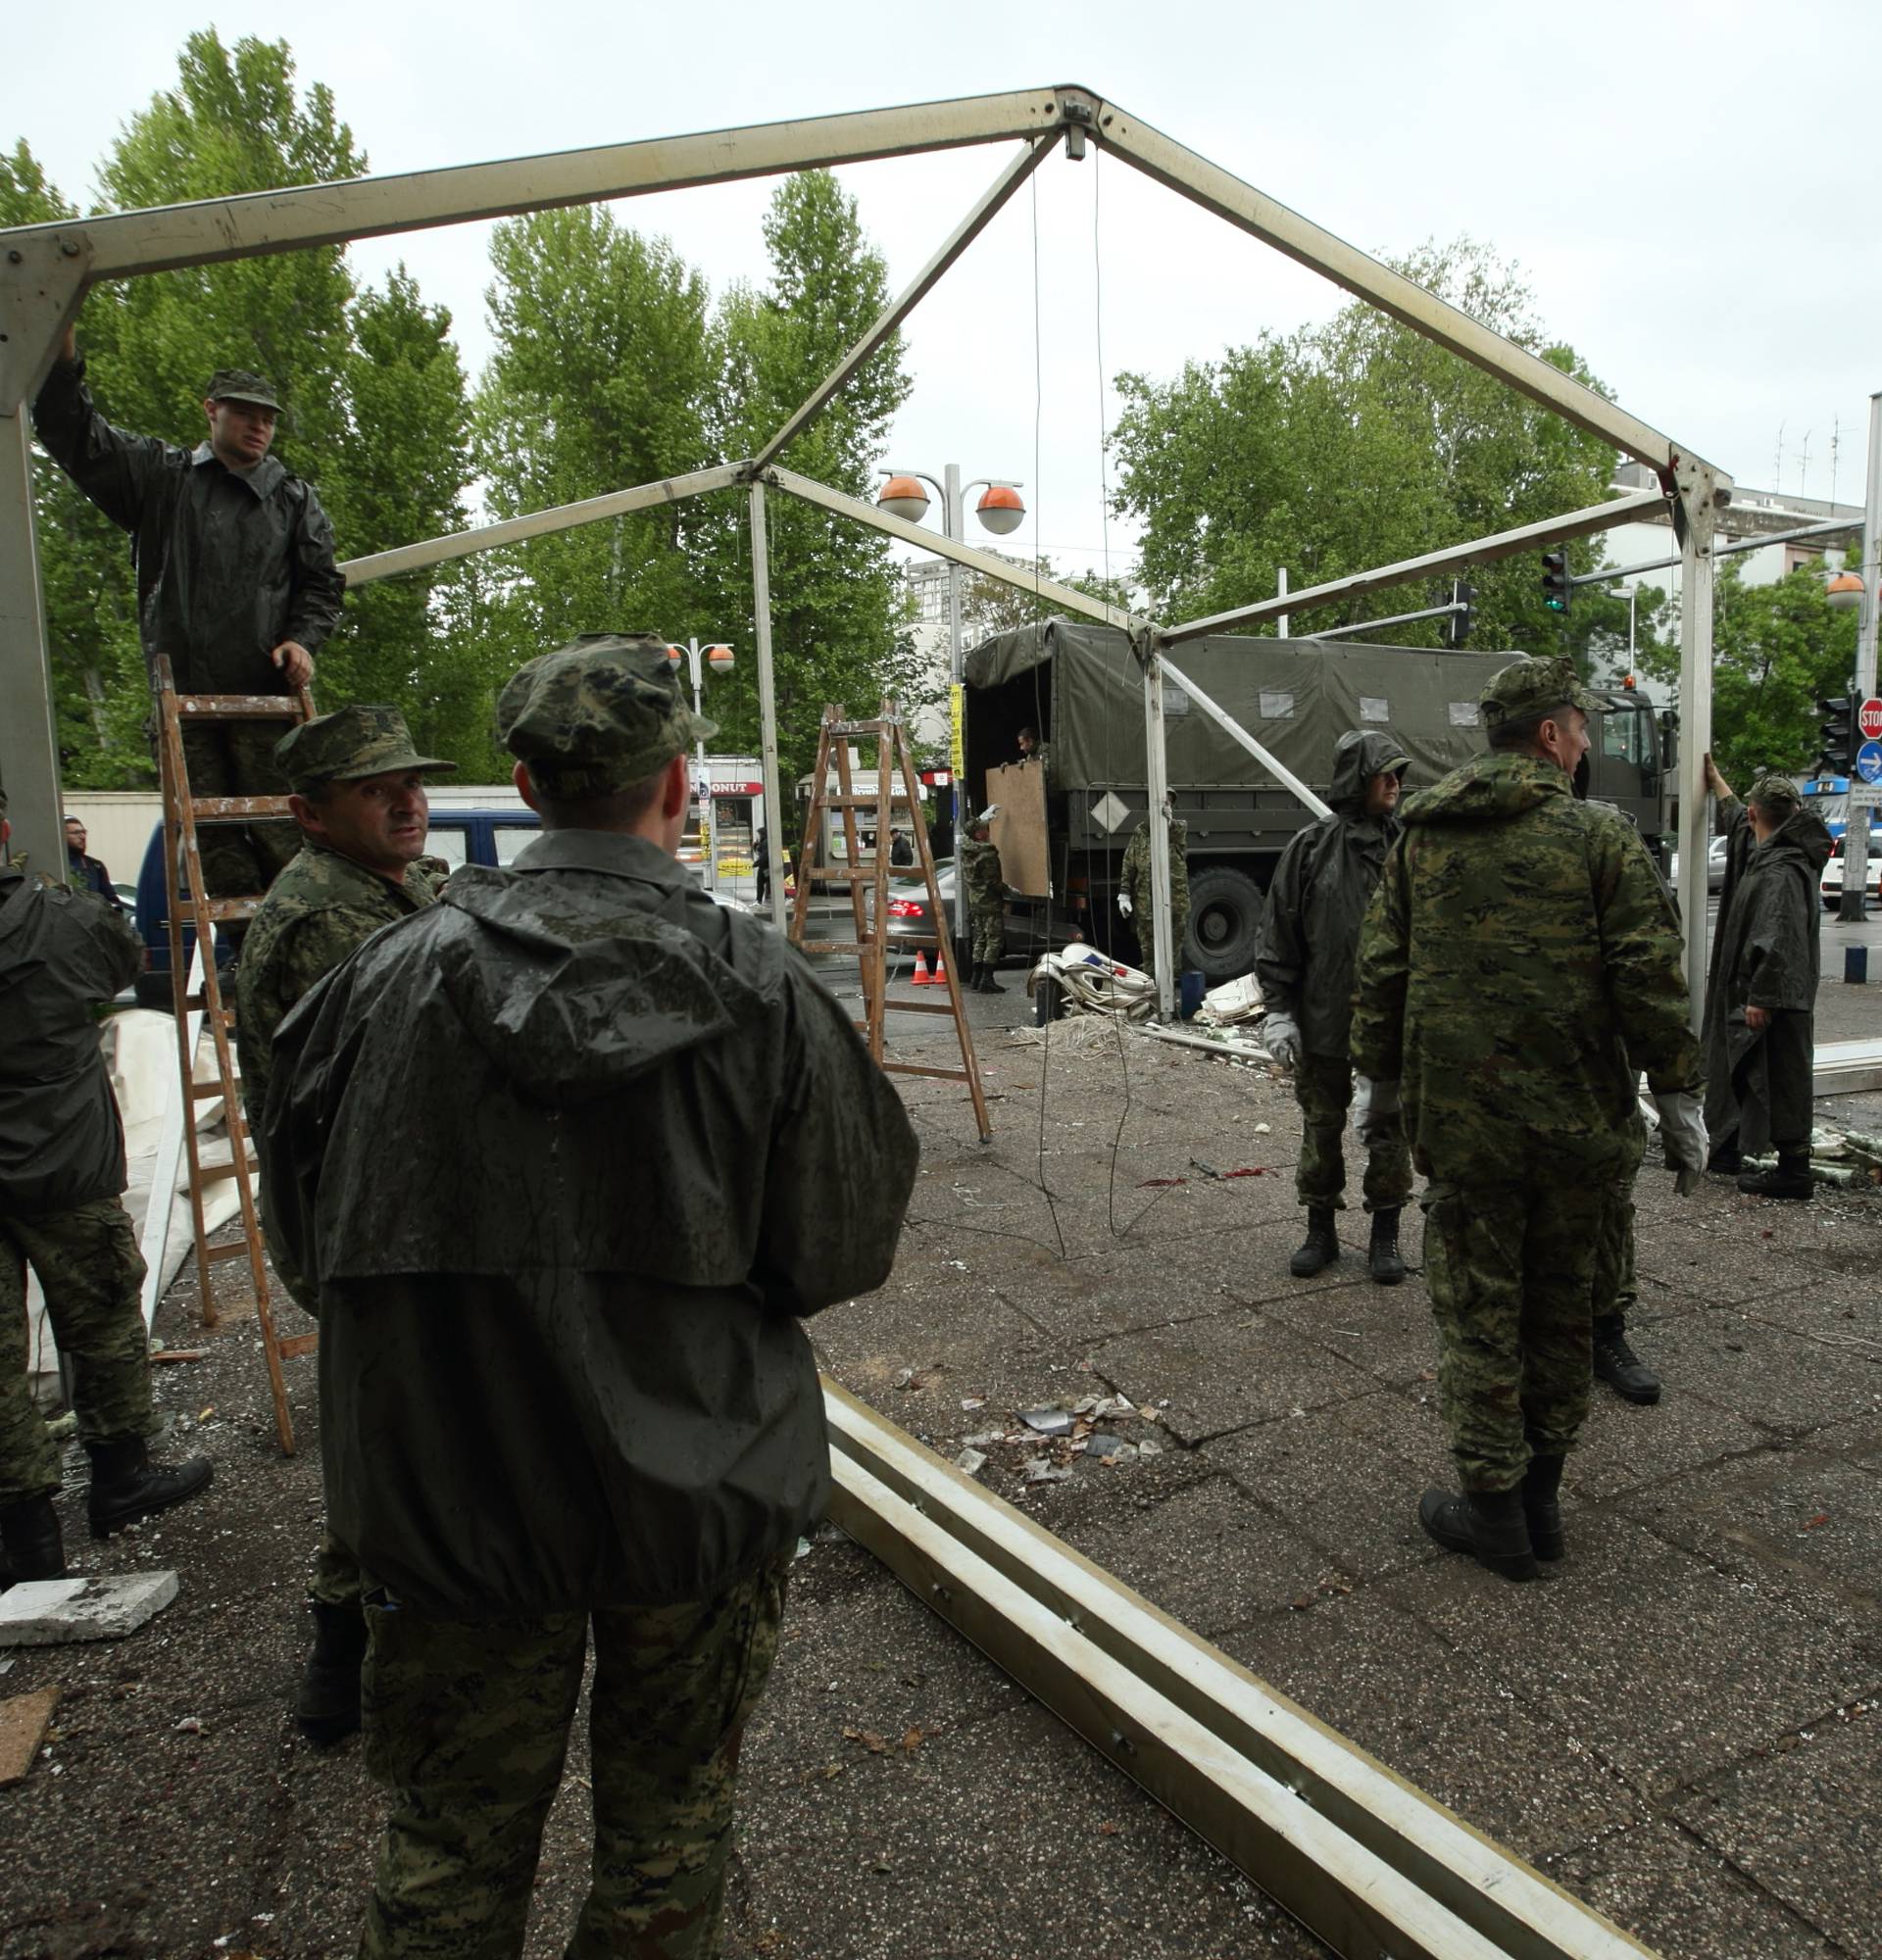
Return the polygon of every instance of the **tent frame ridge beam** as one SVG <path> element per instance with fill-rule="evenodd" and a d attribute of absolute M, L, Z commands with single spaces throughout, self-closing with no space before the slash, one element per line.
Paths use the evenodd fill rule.
<path fill-rule="evenodd" d="M 1639 518 L 1642 511 L 1664 508 L 1665 495 L 1658 489 L 1628 496 L 1317 585 L 1173 625 L 1160 637 L 1164 646 L 1213 634 L 1230 633 L 1243 626 L 1319 605 L 1358 597 L 1437 574 L 1453 572 L 1549 544 L 1591 535 Z"/>
<path fill-rule="evenodd" d="M 978 235 L 1052 152 L 1064 132 L 1058 128 L 1048 136 L 1029 140 L 993 182 L 901 295 L 896 298 L 819 386 L 752 459 L 755 469 L 767 468 L 841 390 L 949 270 Z"/>
<path fill-rule="evenodd" d="M 1322 275 L 1405 324 L 1666 477 L 1679 456 L 1671 439 L 1549 363 L 1149 125 L 1129 121 L 1120 112 L 1103 122 L 1101 141 L 1139 171 Z"/>
<path fill-rule="evenodd" d="M 804 475 L 773 465 L 761 478 L 783 492 L 915 545 L 1049 604 L 1052 608 L 1133 632 L 1155 623 L 1053 580 L 1034 574 L 996 556 L 957 542 Z"/>
<path fill-rule="evenodd" d="M 737 485 L 748 477 L 750 466 L 741 461 L 525 514 L 341 563 L 339 566 L 349 588 L 530 539 Z"/>

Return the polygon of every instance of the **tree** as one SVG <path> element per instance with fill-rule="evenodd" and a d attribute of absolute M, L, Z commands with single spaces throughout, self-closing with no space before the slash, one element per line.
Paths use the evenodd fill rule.
<path fill-rule="evenodd" d="M 771 271 L 762 290 L 736 284 L 723 296 L 713 323 L 715 447 L 724 457 L 750 456 L 769 438 L 880 314 L 890 299 L 885 262 L 863 230 L 855 203 L 830 172 L 818 171 L 788 177 L 776 188 L 764 225 Z M 922 668 L 907 633 L 907 607 L 881 535 L 790 498 L 773 494 L 768 502 L 773 649 L 783 777 L 791 781 L 814 763 L 821 707 L 835 701 L 856 713 L 871 712 L 886 690 L 912 710 L 922 699 Z M 782 465 L 861 498 L 868 496 L 893 416 L 910 390 L 899 334 L 884 344 L 830 406 L 780 456 Z M 710 636 L 753 645 L 752 597 L 744 502 L 718 499 L 699 590 L 701 625 Z M 725 746 L 756 747 L 759 732 L 755 662 L 742 662 L 732 677 L 717 686 L 709 707 Z"/>
<path fill-rule="evenodd" d="M 1815 700 L 1849 693 L 1855 665 L 1857 618 L 1829 608 L 1821 569 L 1806 565 L 1771 584 L 1748 585 L 1735 559 L 1719 562 L 1714 588 L 1712 697 L 1713 753 L 1724 775 L 1741 787 L 1765 769 L 1801 775 L 1814 766 L 1820 745 Z M 1678 679 L 1677 648 L 1656 647 L 1645 666 L 1650 673 L 1669 683 Z"/>
<path fill-rule="evenodd" d="M 1193 364 L 1166 384 L 1127 372 L 1116 381 L 1125 406 L 1110 439 L 1121 465 L 1115 507 L 1144 525 L 1138 573 L 1164 617 L 1192 617 L 1273 597 L 1281 565 L 1297 589 L 1604 500 L 1614 459 L 1610 447 L 1367 305 L 1354 303 L 1323 324 L 1226 351 L 1218 363 Z M 1476 645 L 1587 655 L 1593 642 L 1625 642 L 1626 602 L 1583 587 L 1565 620 L 1543 610 L 1539 555 L 1490 564 L 1470 575 L 1479 592 Z M 1592 388 L 1600 385 L 1568 347 L 1549 342 L 1521 277 L 1473 240 L 1425 246 L 1397 269 Z M 1303 614 L 1297 632 L 1413 609 L 1416 587 Z M 1436 622 L 1397 630 L 1408 644 L 1439 644 Z M 1568 546 L 1572 571 L 1594 569 L 1599 546 Z M 1448 582 L 1423 602 L 1448 600 Z"/>

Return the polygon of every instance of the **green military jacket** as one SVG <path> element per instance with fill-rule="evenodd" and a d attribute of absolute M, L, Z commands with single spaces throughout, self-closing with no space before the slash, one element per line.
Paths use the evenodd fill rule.
<path fill-rule="evenodd" d="M 1128 841 L 1120 868 L 1120 886 L 1131 897 L 1134 917 L 1150 918 L 1152 903 L 1150 827 L 1147 819 L 1141 822 Z M 1187 866 L 1187 826 L 1181 819 L 1170 818 L 1169 835 L 1171 907 L 1174 917 L 1186 920 L 1190 905 Z"/>
<path fill-rule="evenodd" d="M 1690 1025 L 1677 916 L 1637 833 L 1615 809 L 1575 800 L 1568 777 L 1546 760 L 1495 752 L 1472 761 L 1402 807 L 1403 833 L 1391 852 L 1361 934 L 1352 1036 L 1353 1064 L 1370 1078 L 1401 1081 L 1407 1130 L 1419 1170 L 1438 1179 L 1506 1178 L 1539 1152 L 1605 1175 L 1623 1159 L 1636 1106 L 1637 1067 L 1656 1091 L 1694 1090 L 1700 1079 L 1698 1047 Z"/>
<path fill-rule="evenodd" d="M 251 1137 L 261 1137 L 275 1032 L 285 1015 L 315 984 L 381 927 L 432 904 L 435 890 L 429 874 L 413 865 L 401 886 L 321 843 L 307 841 L 272 886 L 245 936 L 237 978 L 237 1041 L 244 1109 Z"/>
<path fill-rule="evenodd" d="M 969 839 L 961 847 L 969 908 L 975 912 L 1003 914 L 1006 885 L 999 851 L 991 841 Z"/>

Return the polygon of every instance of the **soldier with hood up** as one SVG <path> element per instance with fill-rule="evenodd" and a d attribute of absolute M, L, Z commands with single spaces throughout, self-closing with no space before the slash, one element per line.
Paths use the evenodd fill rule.
<path fill-rule="evenodd" d="M 1677 916 L 1636 831 L 1611 808 L 1575 800 L 1570 781 L 1588 747 L 1587 697 L 1570 659 L 1521 660 L 1493 676 L 1480 704 L 1491 751 L 1410 800 L 1361 936 L 1351 1052 L 1361 1075 L 1401 1093 L 1413 1165 L 1426 1176 L 1425 1272 L 1439 1337 L 1439 1395 L 1462 1492 L 1427 1491 L 1418 1520 L 1436 1542 L 1513 1581 L 1538 1577 L 1537 1560 L 1563 1556 L 1559 1481 L 1588 1408 L 1595 1251 L 1638 1134 L 1637 1072 L 1644 1069 L 1659 1105 L 1667 1162 L 1683 1194 L 1697 1185 L 1705 1165 L 1698 1046 L 1690 1026 Z"/>
<path fill-rule="evenodd" d="M 559 1785 L 591 1640 L 592 1882 L 570 1951 L 702 1955 L 716 1951 L 740 1737 L 774 1658 L 790 1554 L 830 1492 L 823 1403 L 803 1317 L 878 1286 L 889 1271 L 916 1163 L 916 1141 L 894 1090 L 800 953 L 757 917 L 714 905 L 676 862 L 695 739 L 714 733 L 683 703 L 663 636 L 593 635 L 529 662 L 502 690 L 496 723 L 544 830 L 508 868 L 462 868 L 439 901 L 386 926 L 302 999 L 275 1035 L 263 1163 L 270 1233 L 314 1290 L 319 1309 L 323 1470 L 329 1519 L 366 1575 L 365 1762 L 393 1792 L 363 1952 L 520 1954 L 545 1821 Z"/>
<path fill-rule="evenodd" d="M 1308 1236 L 1289 1263 L 1295 1277 L 1311 1276 L 1341 1255 L 1333 1220 L 1344 1204 L 1345 1167 L 1341 1142 L 1354 1090 L 1350 1050 L 1354 967 L 1364 915 L 1399 826 L 1394 815 L 1410 760 L 1384 731 L 1353 730 L 1336 744 L 1327 814 L 1292 837 L 1273 874 L 1256 952 L 1256 971 L 1267 1008 L 1265 1042 L 1271 1055 L 1291 1072 L 1305 1129 L 1296 1178 L 1299 1202 L 1308 1207 Z M 1362 1194 L 1371 1221 L 1369 1274 L 1379 1285 L 1399 1284 L 1406 1270 L 1397 1243 L 1400 1212 L 1412 1188 L 1411 1160 L 1397 1109 L 1372 1109 L 1363 1117 L 1361 1138 L 1368 1154 Z"/>
<path fill-rule="evenodd" d="M 1833 845 L 1825 823 L 1806 808 L 1794 782 L 1778 773 L 1760 775 L 1741 805 L 1709 755 L 1705 770 L 1728 843 L 1727 873 L 1714 939 L 1705 1018 L 1708 1088 L 1706 1112 L 1713 1169 L 1739 1170 L 1743 1155 L 1777 1150 L 1776 1167 L 1738 1176 L 1742 1193 L 1806 1201 L 1812 1194 L 1809 1160 L 1813 1087 L 1813 1011 L 1820 971 L 1820 876 Z"/>

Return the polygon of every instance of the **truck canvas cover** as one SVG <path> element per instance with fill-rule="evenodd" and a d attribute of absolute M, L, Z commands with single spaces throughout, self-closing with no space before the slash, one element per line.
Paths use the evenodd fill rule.
<path fill-rule="evenodd" d="M 1483 750 L 1477 700 L 1484 683 L 1515 654 L 1452 652 L 1316 640 L 1217 636 L 1185 643 L 1172 652 L 1178 666 L 1303 781 L 1324 789 L 1331 769 L 1334 740 L 1347 729 L 1388 729 L 1411 759 L 1411 785 L 1428 785 Z M 1121 629 L 1057 617 L 993 637 L 967 654 L 965 675 L 969 689 L 995 689 L 1031 675 L 1046 709 L 1036 719 L 1046 726 L 1059 784 L 1142 786 L 1147 780 L 1141 671 Z M 1165 718 L 1169 780 L 1191 787 L 1279 787 L 1250 754 L 1166 681 Z"/>

